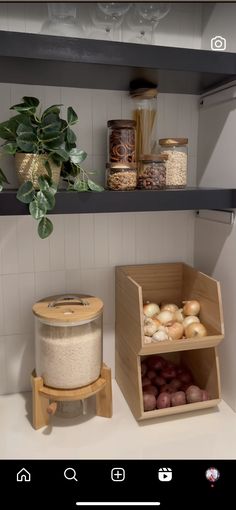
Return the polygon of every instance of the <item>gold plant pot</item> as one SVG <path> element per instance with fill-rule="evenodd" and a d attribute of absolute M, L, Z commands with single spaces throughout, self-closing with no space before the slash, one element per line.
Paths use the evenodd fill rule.
<path fill-rule="evenodd" d="M 20 183 L 21 184 L 27 181 L 31 181 L 35 189 L 39 189 L 38 180 L 38 176 L 48 175 L 45 166 L 45 161 L 48 160 L 50 164 L 50 166 L 52 173 L 52 180 L 58 185 L 60 178 L 61 166 L 56 165 L 47 155 L 41 155 L 29 153 L 15 153 L 15 163 L 17 176 Z"/>

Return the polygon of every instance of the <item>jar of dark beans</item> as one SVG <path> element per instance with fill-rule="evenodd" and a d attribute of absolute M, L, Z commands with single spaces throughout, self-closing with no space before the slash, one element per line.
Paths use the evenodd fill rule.
<path fill-rule="evenodd" d="M 153 154 L 148 154 L 144 155 L 141 155 L 141 158 L 139 162 L 138 181 L 138 186 L 139 188 L 148 190 L 163 189 L 166 187 L 166 160 L 169 158 L 165 155 Z"/>
<path fill-rule="evenodd" d="M 137 187 L 137 175 L 136 164 L 132 163 L 127 164 L 117 163 L 108 163 L 106 166 L 106 188 L 110 190 L 122 191 L 133 190 Z"/>
<path fill-rule="evenodd" d="M 108 126 L 108 141 L 107 145 L 108 151 L 108 157 L 107 161 L 110 163 L 134 163 L 136 156 L 136 121 L 130 120 L 109 120 L 107 124 Z"/>

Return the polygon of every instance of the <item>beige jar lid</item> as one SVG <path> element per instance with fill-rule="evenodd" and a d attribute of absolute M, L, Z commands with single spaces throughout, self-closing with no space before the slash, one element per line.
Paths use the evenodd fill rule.
<path fill-rule="evenodd" d="M 159 140 L 159 144 L 163 146 L 172 146 L 177 145 L 175 146 L 187 145 L 188 143 L 188 138 L 164 138 Z"/>
<path fill-rule="evenodd" d="M 32 309 L 35 316 L 48 322 L 58 323 L 63 324 L 78 323 L 95 319 L 97 317 L 102 313 L 103 307 L 103 303 L 99 298 L 84 294 L 65 294 L 63 295 L 50 296 L 41 300 L 34 304 Z"/>

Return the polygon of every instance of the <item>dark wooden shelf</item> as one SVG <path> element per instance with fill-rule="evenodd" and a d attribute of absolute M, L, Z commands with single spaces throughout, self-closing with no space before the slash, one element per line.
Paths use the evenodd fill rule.
<path fill-rule="evenodd" d="M 59 191 L 56 196 L 56 205 L 51 214 L 92 213 L 138 212 L 151 211 L 186 210 L 217 209 L 231 209 L 236 208 L 236 189 L 202 188 L 185 188 L 187 189 L 155 191 L 142 191 L 137 190 L 128 192 L 114 191 L 92 192 L 79 193 L 63 191 Z M 0 215 L 24 215 L 28 214 L 28 206 L 16 200 L 16 190 L 7 190 L 0 193 Z"/>
<path fill-rule="evenodd" d="M 130 81 L 134 79 L 141 78 L 158 83 L 159 92 L 199 94 L 211 88 L 236 79 L 236 57 L 234 53 L 178 48 L 116 42 L 63 37 L 46 35 L 0 31 L 0 65 L 2 70 L 1 81 L 8 83 L 20 83 L 117 90 L 128 90 Z"/>

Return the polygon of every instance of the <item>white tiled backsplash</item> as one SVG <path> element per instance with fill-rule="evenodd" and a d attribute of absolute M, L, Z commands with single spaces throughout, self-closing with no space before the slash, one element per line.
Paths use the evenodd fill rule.
<path fill-rule="evenodd" d="M 104 361 L 112 367 L 114 376 L 114 269 L 116 265 L 176 261 L 193 263 L 194 235 L 194 212 L 155 212 L 151 213 L 132 213 L 65 215 L 53 215 L 54 232 L 48 239 L 40 240 L 36 232 L 36 222 L 29 216 L 0 217 L 0 393 L 9 393 L 30 389 L 30 374 L 34 366 L 34 324 L 31 308 L 35 301 L 48 295 L 69 292 L 85 292 L 100 296 L 104 301 Z M 9 106 L 19 101 L 24 94 L 38 96 L 44 107 L 60 102 L 67 106 L 72 105 L 79 115 L 79 124 L 75 127 L 78 137 L 79 146 L 88 152 L 84 167 L 96 171 L 94 179 L 103 184 L 106 159 L 106 121 L 112 118 L 130 118 L 132 114 L 132 102 L 126 92 L 22 85 L 0 84 L 0 121 L 8 119 Z M 190 95 L 159 94 L 158 99 L 158 126 L 157 137 L 176 136 L 189 138 L 189 166 L 188 185 L 196 183 L 196 166 L 198 119 L 198 97 Z M 10 30 L 39 31 L 39 23 L 33 23 L 32 10 L 41 12 L 42 8 L 39 4 L 33 7 L 27 4 L 27 9 L 17 6 L 16 10 L 9 4 L 0 4 L 0 28 Z M 11 157 L 1 160 L 1 167 L 6 170 L 12 187 L 17 186 L 13 162 Z M 190 46 L 198 47 L 194 29 Z M 194 19 L 190 6 L 187 7 L 189 18 Z M 199 12 L 193 5 L 192 10 Z"/>

